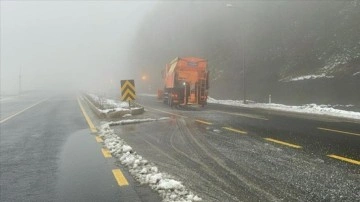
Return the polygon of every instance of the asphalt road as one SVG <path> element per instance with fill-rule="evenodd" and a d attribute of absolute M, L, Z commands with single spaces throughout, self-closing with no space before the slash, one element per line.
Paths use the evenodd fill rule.
<path fill-rule="evenodd" d="M 149 118 L 171 117 L 167 120 L 120 126 L 114 126 L 115 132 L 120 136 L 140 154 L 157 165 L 161 172 L 166 172 L 176 177 L 206 201 L 360 201 L 360 171 L 358 163 L 360 159 L 359 124 L 337 120 L 322 119 L 286 114 L 281 114 L 258 110 L 252 110 L 220 105 L 210 105 L 202 109 L 172 109 L 150 96 L 140 96 L 138 101 L 146 107 L 146 112 L 142 115 L 130 118 Z M 146 186 L 140 185 L 131 177 L 126 169 L 108 155 L 101 142 L 96 139 L 97 132 L 89 128 L 89 121 L 98 126 L 102 120 L 95 117 L 82 101 L 82 110 L 75 94 L 65 94 L 53 96 L 40 93 L 32 93 L 16 97 L 1 97 L 0 124 L 0 201 L 160 201 L 159 195 Z M 118 169 L 128 184 L 122 184 L 113 173 Z"/>
<path fill-rule="evenodd" d="M 137 151 L 141 155 L 158 165 L 160 169 L 173 175 L 185 183 L 189 188 L 197 193 L 206 201 L 358 201 L 360 197 L 360 171 L 359 166 L 360 146 L 359 125 L 355 123 L 344 122 L 337 120 L 314 120 L 314 117 L 307 117 L 273 113 L 256 110 L 251 110 L 219 105 L 210 105 L 203 109 L 172 109 L 150 96 L 139 96 L 137 101 L 145 106 L 146 112 L 137 118 L 149 118 L 170 117 L 170 119 L 156 122 L 119 126 L 114 126 L 115 132 Z"/>
<path fill-rule="evenodd" d="M 160 201 L 159 196 L 148 188 L 135 183 L 127 171 L 117 166 L 113 158 L 106 158 L 101 144 L 96 141 L 95 137 L 96 133 L 91 132 L 78 103 L 76 94 L 64 94 L 53 96 L 43 93 L 31 93 L 20 96 L 6 97 L 1 97 L 0 140 L 0 201 L 145 201 Z M 127 183 L 120 186 L 119 182 L 115 177 L 114 170 L 119 170 Z"/>
<path fill-rule="evenodd" d="M 222 105 L 218 104 L 209 104 L 204 108 L 192 108 L 172 109 L 158 101 L 154 97 L 148 96 L 141 96 L 140 102 L 147 106 L 169 112 L 173 112 L 178 115 L 187 116 L 200 121 L 214 129 L 224 130 L 224 127 L 241 131 L 258 138 L 270 138 L 294 144 L 302 147 L 304 151 L 321 156 L 334 154 L 351 159 L 360 160 L 360 123 L 352 122 L 348 120 L 325 117 L 317 117 L 309 115 L 303 115 L 283 113 L 272 111 L 266 111 L 259 109 L 253 109 Z"/>

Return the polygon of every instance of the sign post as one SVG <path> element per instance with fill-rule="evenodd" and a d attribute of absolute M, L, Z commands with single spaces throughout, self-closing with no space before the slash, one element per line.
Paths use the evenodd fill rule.
<path fill-rule="evenodd" d="M 135 100 L 136 95 L 135 88 L 135 84 L 134 80 L 121 80 L 121 100 L 124 101 L 128 101 L 129 103 L 129 107 L 131 110 L 131 101 Z"/>

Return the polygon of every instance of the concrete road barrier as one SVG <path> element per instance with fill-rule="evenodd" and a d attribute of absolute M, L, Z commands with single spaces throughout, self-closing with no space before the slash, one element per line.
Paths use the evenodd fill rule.
<path fill-rule="evenodd" d="M 144 113 L 144 107 L 140 105 L 136 104 L 135 104 L 134 108 L 133 108 L 126 110 L 126 109 L 122 111 L 115 111 L 103 112 L 99 103 L 95 102 L 89 95 L 85 94 L 83 95 L 84 99 L 88 104 L 93 112 L 100 118 L 110 118 L 108 119 L 116 118 L 120 118 L 127 114 L 136 115 L 138 115 Z"/>
<path fill-rule="evenodd" d="M 83 97 L 84 99 L 87 103 L 91 110 L 100 118 L 105 118 L 107 117 L 106 113 L 105 113 L 101 111 L 100 110 L 99 108 L 94 105 L 96 105 L 96 101 L 95 103 L 90 97 L 89 99 L 89 96 L 85 94 Z"/>

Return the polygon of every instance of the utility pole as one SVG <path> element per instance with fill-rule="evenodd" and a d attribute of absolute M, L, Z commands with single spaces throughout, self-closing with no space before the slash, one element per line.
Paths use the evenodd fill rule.
<path fill-rule="evenodd" d="M 245 28 L 245 24 L 246 24 L 244 20 L 246 15 L 242 14 L 242 24 L 240 32 L 240 42 L 243 50 L 241 51 L 242 57 L 243 79 L 243 104 L 247 104 L 246 97 L 246 65 L 245 61 L 246 57 L 245 53 L 246 49 L 245 40 L 245 32 L 246 32 Z M 244 13 L 244 9 L 242 7 L 242 9 L 238 7 L 234 6 L 230 3 L 229 3 L 225 5 L 227 8 L 230 8 L 238 10 Z"/>
<path fill-rule="evenodd" d="M 22 84 L 21 86 L 22 82 L 22 77 L 21 72 L 22 68 L 20 66 L 19 77 L 19 92 L 18 92 L 20 96 L 22 92 Z"/>
<path fill-rule="evenodd" d="M 242 34 L 242 44 L 243 48 L 242 52 L 243 58 L 243 104 L 247 104 L 246 97 L 246 71 L 245 73 L 246 69 L 246 64 L 245 57 L 246 59 L 245 52 L 245 38 L 244 40 L 245 36 L 244 35 L 245 31 L 243 31 Z M 244 27 L 243 25 L 241 29 L 245 28 Z"/>

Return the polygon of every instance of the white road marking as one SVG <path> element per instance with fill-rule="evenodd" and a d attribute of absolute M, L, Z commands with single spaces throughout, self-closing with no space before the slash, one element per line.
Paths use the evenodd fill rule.
<path fill-rule="evenodd" d="M 188 117 L 181 115 L 169 112 L 157 109 L 149 107 L 143 106 L 149 109 L 157 111 L 168 114 L 180 117 L 184 118 L 188 118 Z"/>
<path fill-rule="evenodd" d="M 233 115 L 245 117 L 250 118 L 264 120 L 269 120 L 266 118 L 261 116 L 249 114 L 237 113 L 228 112 L 216 110 L 208 110 L 211 111 L 221 113 Z"/>
<path fill-rule="evenodd" d="M 29 109 L 30 109 L 43 102 L 49 99 L 50 98 L 45 98 L 47 99 L 44 99 L 24 109 L 14 114 L 7 117 L 0 121 L 0 124 L 5 122 L 18 115 L 24 112 Z"/>
<path fill-rule="evenodd" d="M 0 102 L 2 102 L 14 99 L 13 97 L 4 97 L 6 98 L 2 98 L 1 97 Z"/>

